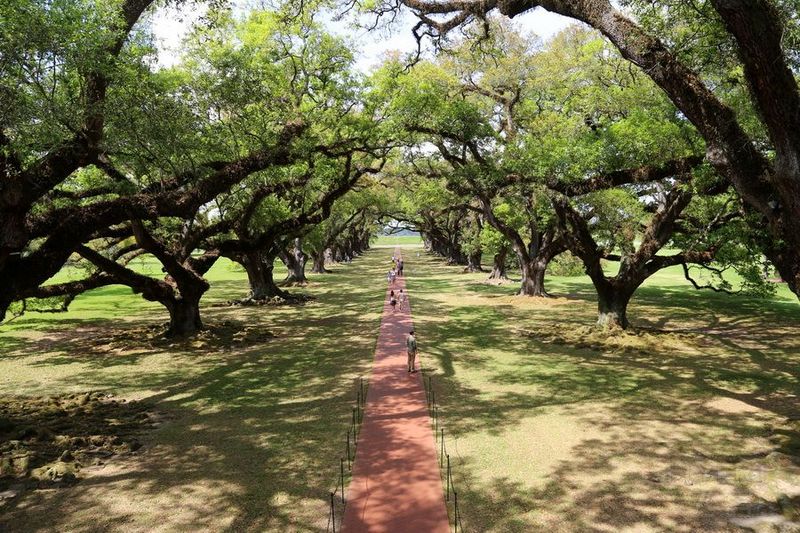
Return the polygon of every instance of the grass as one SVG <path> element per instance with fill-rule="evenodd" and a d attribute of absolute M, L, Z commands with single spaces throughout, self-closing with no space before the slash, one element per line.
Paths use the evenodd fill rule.
<path fill-rule="evenodd" d="M 593 290 L 586 278 L 547 278 L 552 300 L 513 297 L 517 284 L 487 285 L 482 274 L 467 274 L 423 253 L 406 251 L 407 278 L 424 367 L 433 375 L 466 531 L 730 531 L 730 518 L 772 510 L 780 494 L 800 495 L 800 340 L 797 329 L 800 307 L 784 290 L 770 301 L 689 290 L 680 271 L 661 271 L 637 291 L 628 313 L 637 333 L 600 337 L 589 328 L 597 316 Z M 144 453 L 111 461 L 70 489 L 34 491 L 0 509 L 0 530 L 147 531 L 320 531 L 326 529 L 327 491 L 334 487 L 357 376 L 368 374 L 377 334 L 384 273 L 394 244 L 380 241 L 381 247 L 326 276 L 312 276 L 306 291 L 318 297 L 302 307 L 217 307 L 246 293 L 245 274 L 222 261 L 208 274 L 213 286 L 203 301 L 206 324 L 275 333 L 275 339 L 254 343 L 200 341 L 170 345 L 151 340 L 149 327 L 166 321 L 166 312 L 122 287 L 106 287 L 78 298 L 69 314 L 25 316 L 0 329 L 0 394 L 48 395 L 97 389 L 152 402 L 165 421 L 143 437 Z"/>
<path fill-rule="evenodd" d="M 399 246 L 406 247 L 414 247 L 422 245 L 422 238 L 418 235 L 405 235 L 401 236 L 393 235 L 379 235 L 374 244 L 375 247 L 395 247 Z"/>
<path fill-rule="evenodd" d="M 462 268 L 444 266 L 439 259 L 426 256 L 409 263 L 409 290 L 424 364 L 433 375 L 466 531 L 737 531 L 728 521 L 737 516 L 777 510 L 775 503 L 782 492 L 793 498 L 800 495 L 800 348 L 797 326 L 800 306 L 783 293 L 768 301 L 692 291 L 676 272 L 661 272 L 636 293 L 629 311 L 636 333 L 599 337 L 589 326 L 597 316 L 592 286 L 586 278 L 548 278 L 548 288 L 557 298 L 544 300 L 511 296 L 517 284 L 498 286 L 481 283 L 486 274 L 462 274 Z"/>
<path fill-rule="evenodd" d="M 213 327 L 226 323 L 273 332 L 277 337 L 257 344 L 178 343 L 169 345 L 151 340 L 149 327 L 166 321 L 166 313 L 157 305 L 149 304 L 123 287 L 108 287 L 80 296 L 71 312 L 61 315 L 26 315 L 0 329 L 0 395 L 49 395 L 88 390 L 103 390 L 129 399 L 147 399 L 166 420 L 159 428 L 143 435 L 144 452 L 137 457 L 119 457 L 69 489 L 32 491 L 1 509 L 0 530 L 29 531 L 181 531 L 188 530 L 239 531 L 317 531 L 326 529 L 328 491 L 335 486 L 358 375 L 368 376 L 376 338 L 384 287 L 368 280 L 382 278 L 389 251 L 376 251 L 321 277 L 312 275 L 307 291 L 318 298 L 302 306 L 268 307 L 211 307 L 246 293 L 245 275 L 222 261 L 208 274 L 213 287 L 204 299 L 204 320 Z"/>
<path fill-rule="evenodd" d="M 67 313 L 29 313 L 4 324 L 0 332 L 6 332 L 47 331 L 78 320 L 115 321 L 138 320 L 142 313 L 155 317 L 162 317 L 165 323 L 169 318 L 166 309 L 156 302 L 149 302 L 134 294 L 130 288 L 120 285 L 114 285 L 90 291 L 90 293 L 78 296 L 71 305 Z M 201 301 L 201 305 L 211 305 L 244 297 L 247 293 L 247 275 L 240 266 L 224 258 L 220 258 L 204 277 L 210 281 L 211 287 Z M 160 262 L 150 256 L 142 256 L 134 261 L 130 266 L 135 271 L 154 277 L 163 278 Z M 84 278 L 86 274 L 82 270 L 67 266 L 60 271 L 45 284 L 58 283 Z M 288 272 L 282 262 L 276 261 L 274 276 L 276 280 L 282 280 Z"/>

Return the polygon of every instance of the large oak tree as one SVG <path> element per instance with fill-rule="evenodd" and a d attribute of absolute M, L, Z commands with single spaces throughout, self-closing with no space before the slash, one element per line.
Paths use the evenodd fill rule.
<path fill-rule="evenodd" d="M 418 39 L 429 36 L 440 42 L 453 29 L 485 20 L 494 11 L 511 18 L 539 7 L 583 22 L 600 31 L 628 61 L 636 65 L 659 86 L 688 120 L 695 126 L 705 142 L 705 152 L 708 162 L 735 187 L 750 211 L 770 230 L 770 237 L 761 240 L 761 248 L 787 282 L 790 289 L 800 296 L 800 93 L 792 60 L 797 55 L 796 40 L 789 39 L 797 33 L 796 3 L 778 3 L 768 0 L 712 0 L 700 9 L 694 4 L 678 11 L 674 8 L 659 10 L 657 16 L 669 23 L 689 12 L 701 19 L 696 34 L 702 34 L 701 45 L 710 39 L 717 51 L 734 50 L 750 95 L 743 107 L 756 110 L 765 134 L 762 142 L 758 134 L 747 128 L 747 112 L 726 101 L 723 84 L 708 81 L 703 67 L 689 61 L 667 40 L 632 18 L 635 10 L 625 12 L 608 0 L 448 0 L 433 2 L 422 0 L 401 0 L 420 20 L 413 30 Z M 393 11 L 395 6 L 385 3 L 369 9 L 382 13 Z"/>

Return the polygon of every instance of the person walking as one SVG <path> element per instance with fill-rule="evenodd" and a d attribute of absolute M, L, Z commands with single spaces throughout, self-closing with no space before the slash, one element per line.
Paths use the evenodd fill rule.
<path fill-rule="evenodd" d="M 406 340 L 407 349 L 408 355 L 408 372 L 412 373 L 416 372 L 415 365 L 415 361 L 417 353 L 417 342 L 414 330 L 411 330 Z"/>
<path fill-rule="evenodd" d="M 394 290 L 391 290 L 390 295 L 390 305 L 392 306 L 393 312 L 393 313 L 396 312 L 397 300 Z"/>
<path fill-rule="evenodd" d="M 403 259 L 400 259 L 398 262 L 398 266 L 397 268 L 398 272 L 398 276 L 402 277 L 403 275 L 404 263 Z"/>
<path fill-rule="evenodd" d="M 406 293 L 405 295 L 403 288 L 399 290 L 398 301 L 398 306 L 400 310 L 403 310 L 406 297 Z"/>

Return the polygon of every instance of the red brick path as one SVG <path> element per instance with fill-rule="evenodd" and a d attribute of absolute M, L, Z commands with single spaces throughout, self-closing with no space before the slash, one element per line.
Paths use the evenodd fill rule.
<path fill-rule="evenodd" d="M 418 533 L 448 533 L 449 523 L 443 496 L 433 432 L 430 425 L 420 373 L 407 374 L 405 338 L 413 326 L 408 297 L 404 311 L 392 311 L 388 295 L 390 290 L 405 289 L 405 279 L 398 277 L 394 287 L 387 288 L 381 325 L 367 397 L 367 401 L 343 521 L 343 530 L 347 533 L 365 532 Z"/>

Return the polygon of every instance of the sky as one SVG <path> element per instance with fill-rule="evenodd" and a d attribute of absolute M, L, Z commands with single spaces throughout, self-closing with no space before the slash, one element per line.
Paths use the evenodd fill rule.
<path fill-rule="evenodd" d="M 346 21 L 335 21 L 329 20 L 325 24 L 330 32 L 348 38 L 353 41 L 356 48 L 356 68 L 365 73 L 380 63 L 388 52 L 398 51 L 402 54 L 411 53 L 417 48 L 411 30 L 416 21 L 410 13 L 406 12 L 394 22 L 389 30 L 377 30 L 369 32 L 363 29 L 355 29 Z M 159 45 L 159 65 L 168 66 L 177 63 L 182 40 L 193 23 L 203 15 L 203 8 L 194 3 L 186 3 L 180 12 L 173 8 L 162 8 L 153 16 L 153 30 Z M 547 40 L 574 21 L 559 15 L 547 12 L 539 8 L 515 18 L 514 25 L 523 32 L 536 34 L 543 40 Z M 238 10 L 244 10 L 242 0 L 234 0 Z M 194 6 L 195 11 L 187 12 L 188 6 Z"/>

